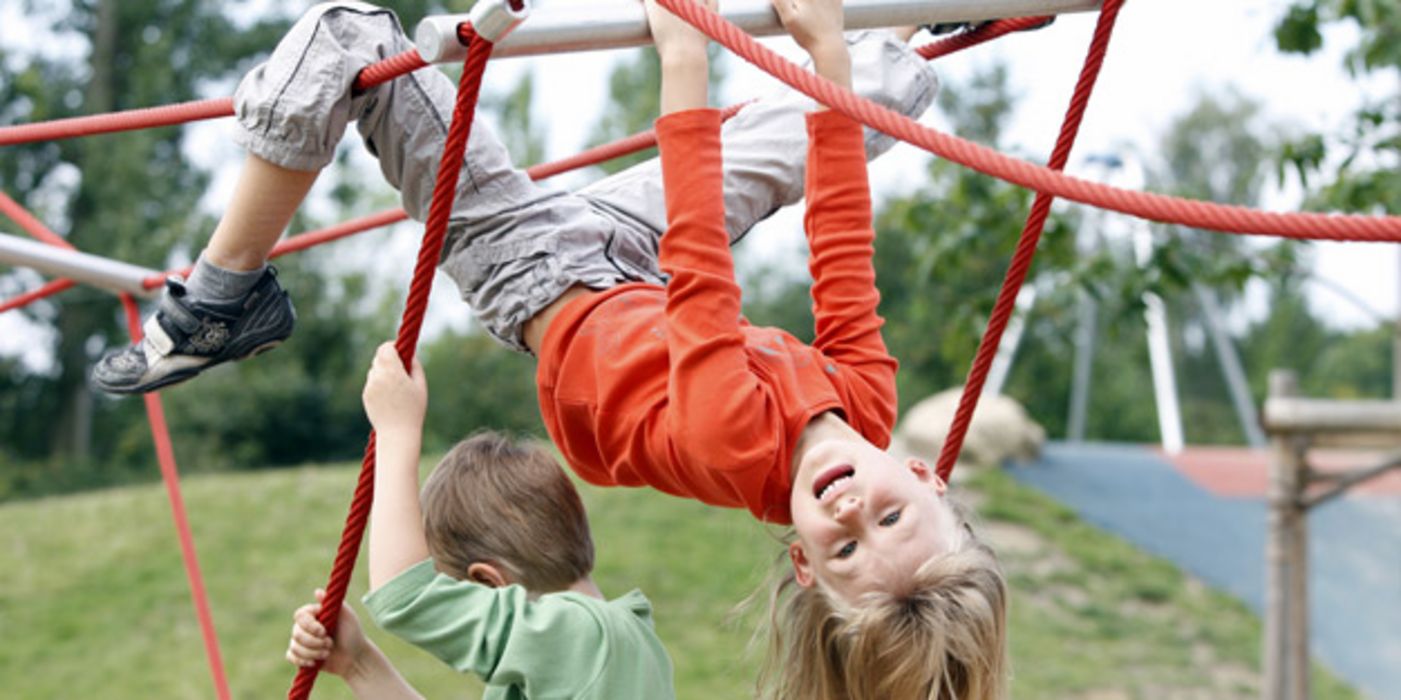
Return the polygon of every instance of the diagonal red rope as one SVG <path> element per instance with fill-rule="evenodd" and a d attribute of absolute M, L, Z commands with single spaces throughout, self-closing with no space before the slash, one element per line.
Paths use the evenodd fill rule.
<path fill-rule="evenodd" d="M 1004 155 L 986 147 L 944 133 L 892 111 L 814 75 L 763 46 L 733 24 L 691 0 L 658 0 L 661 4 L 740 57 L 814 99 L 869 126 L 959 164 L 1028 189 L 1149 220 L 1229 233 L 1282 236 L 1287 238 L 1369 241 L 1401 241 L 1401 216 L 1373 216 L 1264 212 L 1246 208 L 1125 190 L 1075 178 L 1053 170 Z"/>
<path fill-rule="evenodd" d="M 60 278 L 51 281 L 35 289 L 21 294 L 0 303 L 0 313 L 6 312 L 24 307 L 37 301 L 70 289 L 76 285 L 72 279 Z"/>
<path fill-rule="evenodd" d="M 1035 198 L 982 339 L 965 383 L 958 407 L 936 464 L 936 473 L 946 481 L 953 471 L 1002 337 L 1015 308 L 1016 299 L 1030 270 L 1054 197 L 1040 191 Z M 1087 55 L 1048 165 L 1053 170 L 1060 171 L 1065 167 L 1106 54 L 1122 0 L 1104 0 Z"/>
<path fill-rule="evenodd" d="M 204 647 L 217 695 L 220 700 L 230 700 L 231 695 L 210 607 L 180 486 L 180 481 L 172 444 L 159 394 L 152 392 L 143 396 L 160 469 L 170 505 L 197 619 L 200 625 Z M 131 294 L 120 294 L 130 335 L 133 342 L 140 342 L 143 333 L 138 308 Z"/>
<path fill-rule="evenodd" d="M 95 115 L 67 118 L 14 126 L 0 127 L 0 147 L 40 141 L 59 140 L 101 134 L 167 126 L 234 115 L 233 99 L 224 97 Z M 357 78 L 354 89 L 363 90 L 428 65 L 421 58 L 415 48 L 366 67 Z"/>
<path fill-rule="evenodd" d="M 1044 26 L 1054 17 L 1042 16 L 1034 17 L 1012 18 L 992 21 L 981 25 L 970 31 L 961 32 L 925 45 L 915 51 L 926 60 L 932 60 L 1015 32 L 1033 30 Z"/>
<path fill-rule="evenodd" d="M 406 368 L 410 367 L 421 329 L 433 278 L 443 243 L 470 132 L 483 73 L 493 48 L 491 42 L 478 38 L 468 28 L 462 37 L 469 46 L 455 106 L 435 184 L 434 194 L 395 346 Z M 363 535 L 373 496 L 376 436 L 372 430 L 368 439 L 359 479 L 353 497 L 318 619 L 333 634 Z M 308 697 L 319 670 L 319 666 L 299 669 L 288 694 L 289 700 Z"/>

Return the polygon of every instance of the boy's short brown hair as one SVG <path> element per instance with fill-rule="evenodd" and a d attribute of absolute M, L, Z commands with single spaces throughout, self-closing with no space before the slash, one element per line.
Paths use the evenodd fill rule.
<path fill-rule="evenodd" d="M 577 491 L 548 448 L 534 442 L 519 442 L 495 432 L 483 431 L 461 441 L 448 452 L 424 484 L 421 496 L 427 545 L 439 571 L 466 581 L 471 563 L 489 562 L 508 571 L 516 581 L 535 593 L 563 590 L 592 572 L 594 552 L 587 516 Z"/>

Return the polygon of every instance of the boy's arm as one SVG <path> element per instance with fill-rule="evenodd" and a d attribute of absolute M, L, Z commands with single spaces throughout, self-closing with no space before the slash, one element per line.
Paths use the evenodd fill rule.
<path fill-rule="evenodd" d="M 375 431 L 375 451 L 376 463 L 369 543 L 369 568 L 370 590 L 375 590 L 415 564 L 429 558 L 418 495 L 418 471 L 424 415 L 426 411 L 427 391 L 422 366 L 414 359 L 412 376 L 405 371 L 392 343 L 385 343 L 378 348 L 363 394 L 363 403 Z"/>
<path fill-rule="evenodd" d="M 367 610 L 378 626 L 431 654 L 460 672 L 475 674 L 491 684 L 529 683 L 548 697 L 566 697 L 564 690 L 586 687 L 600 667 L 600 660 L 607 655 L 607 636 L 600 621 L 572 595 L 546 594 L 532 601 L 527 591 L 517 584 L 495 589 L 469 581 L 461 581 L 435 571 L 427 560 L 412 567 L 389 584 L 371 592 L 363 599 Z"/>
<path fill-rule="evenodd" d="M 293 614 L 294 626 L 286 657 L 288 661 L 300 667 L 311 667 L 320 662 L 324 671 L 342 677 L 357 698 L 365 700 L 422 700 L 422 696 L 407 682 L 378 647 L 366 637 L 357 617 L 349 605 L 341 606 L 334 639 L 317 618 L 326 591 L 318 588 L 314 593 L 317 602 L 299 607 Z"/>
<path fill-rule="evenodd" d="M 423 696 L 402 676 L 378 647 L 373 647 L 356 664 L 342 676 L 356 698 L 363 700 L 424 700 Z"/>

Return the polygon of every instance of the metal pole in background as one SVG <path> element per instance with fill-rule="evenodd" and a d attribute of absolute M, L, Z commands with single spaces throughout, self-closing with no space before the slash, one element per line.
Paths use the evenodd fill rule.
<path fill-rule="evenodd" d="M 1247 442 L 1252 448 L 1264 448 L 1267 444 L 1249 388 L 1240 358 L 1226 331 L 1218 299 L 1214 291 L 1194 282 L 1192 286 L 1206 321 L 1206 328 L 1210 337 L 1231 398 Z"/>
<path fill-rule="evenodd" d="M 143 282 L 150 276 L 163 274 L 159 271 L 51 245 L 11 235 L 0 233 L 0 263 L 32 268 L 52 277 L 66 277 L 117 293 L 129 293 L 143 297 L 152 297 L 159 289 L 147 289 Z"/>
<path fill-rule="evenodd" d="M 530 17 L 497 45 L 494 58 L 629 47 L 652 43 L 643 4 L 637 0 L 612 0 L 602 1 L 558 0 L 530 9 Z M 1098 9 L 1101 0 L 845 0 L 846 29 L 893 27 L 926 23 L 968 21 L 1092 11 Z M 461 61 L 467 52 L 457 37 L 457 27 L 470 18 L 468 14 L 430 16 L 422 20 L 415 31 L 415 42 L 424 60 L 433 63 Z M 768 0 L 727 0 L 721 3 L 720 14 L 751 34 L 762 36 L 786 33 Z"/>

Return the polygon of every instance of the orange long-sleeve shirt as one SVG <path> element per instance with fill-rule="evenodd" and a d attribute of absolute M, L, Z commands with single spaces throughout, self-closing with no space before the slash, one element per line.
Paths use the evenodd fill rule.
<path fill-rule="evenodd" d="M 896 414 L 895 363 L 883 344 L 872 260 L 874 235 L 862 132 L 859 124 L 831 111 L 810 115 L 806 223 L 817 338 L 810 347 L 780 329 L 751 326 L 743 317 L 724 221 L 719 113 L 711 109 L 669 114 L 656 122 L 670 225 L 660 244 L 660 267 L 671 276 L 667 286 L 628 284 L 569 302 L 548 328 L 540 354 L 536 380 L 544 423 L 563 456 L 584 480 L 599 485 L 643 486 L 719 506 L 748 508 L 760 520 L 788 524 L 793 448 L 806 425 L 823 411 L 838 410 L 848 423 L 879 447 L 887 445 Z"/>

